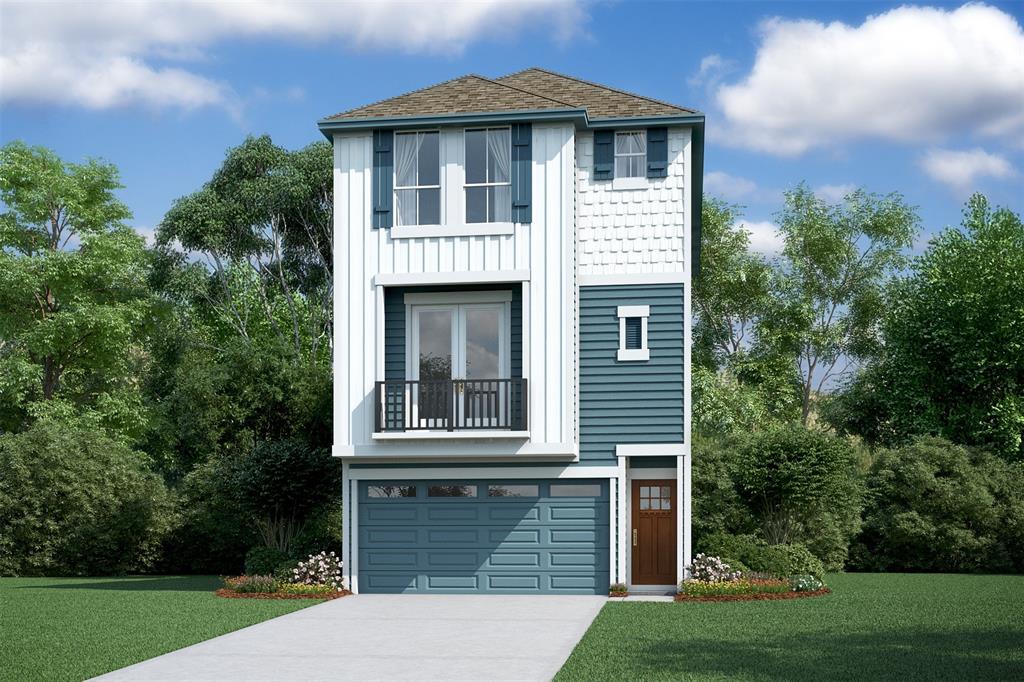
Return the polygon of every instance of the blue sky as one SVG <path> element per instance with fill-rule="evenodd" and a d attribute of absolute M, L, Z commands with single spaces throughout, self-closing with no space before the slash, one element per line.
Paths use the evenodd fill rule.
<path fill-rule="evenodd" d="M 773 249 L 771 220 L 781 204 L 781 191 L 804 179 L 830 199 L 857 185 L 881 193 L 899 191 L 918 207 L 926 233 L 959 222 L 961 204 L 973 189 L 983 191 L 996 203 L 1024 211 L 1024 4 L 771 3 L 567 2 L 536 0 L 526 3 L 309 3 L 141 4 L 5 3 L 0 6 L 0 142 L 18 139 L 52 148 L 69 161 L 100 156 L 121 168 L 125 199 L 140 231 L 152 230 L 175 198 L 198 189 L 220 163 L 226 149 L 250 134 L 269 133 L 278 144 L 296 148 L 321 138 L 314 123 L 326 115 L 470 72 L 495 77 L 533 65 L 700 109 L 708 116 L 707 191 L 744 205 L 756 247 Z"/>

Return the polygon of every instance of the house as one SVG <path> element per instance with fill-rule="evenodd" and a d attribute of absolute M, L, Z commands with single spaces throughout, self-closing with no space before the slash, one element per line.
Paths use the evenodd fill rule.
<path fill-rule="evenodd" d="M 325 118 L 317 125 L 334 146 L 335 229 L 334 454 L 344 461 L 344 558 L 347 581 L 355 592 L 454 593 L 606 593 L 610 583 L 625 582 L 634 589 L 671 590 L 690 559 L 690 283 L 699 259 L 704 117 L 700 112 L 537 68 L 493 79 L 472 74 Z"/>

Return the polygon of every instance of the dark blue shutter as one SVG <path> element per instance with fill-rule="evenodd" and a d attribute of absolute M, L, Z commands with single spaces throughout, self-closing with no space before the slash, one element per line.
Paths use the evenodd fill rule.
<path fill-rule="evenodd" d="M 647 178 L 658 178 L 667 177 L 668 154 L 667 143 L 667 128 L 660 127 L 647 129 Z"/>
<path fill-rule="evenodd" d="M 512 222 L 527 224 L 532 222 L 531 200 L 532 186 L 532 126 L 529 122 L 520 124 L 513 124 L 511 129 L 512 151 Z"/>
<path fill-rule="evenodd" d="M 393 130 L 375 130 L 373 134 L 372 202 L 372 227 L 376 229 L 393 227 Z"/>
<path fill-rule="evenodd" d="M 614 178 L 614 130 L 597 130 L 594 134 L 594 157 L 593 180 L 610 180 Z"/>
<path fill-rule="evenodd" d="M 625 320 L 625 349 L 642 349 L 642 318 L 638 317 L 627 317 Z"/>

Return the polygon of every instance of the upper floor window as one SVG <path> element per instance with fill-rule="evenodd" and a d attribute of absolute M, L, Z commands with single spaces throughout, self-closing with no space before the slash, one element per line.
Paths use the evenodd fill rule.
<path fill-rule="evenodd" d="M 646 305 L 617 306 L 617 315 L 619 319 L 619 347 L 616 358 L 620 361 L 644 361 L 649 360 L 650 356 L 648 345 L 648 319 L 650 315 L 650 307 Z"/>
<path fill-rule="evenodd" d="M 615 140 L 614 160 L 615 164 L 614 178 L 644 178 L 647 174 L 647 146 L 646 133 L 642 131 L 628 131 L 615 133 Z"/>
<path fill-rule="evenodd" d="M 440 135 L 438 131 L 397 133 L 395 137 L 395 176 L 396 224 L 401 226 L 414 225 L 439 225 L 441 221 L 440 211 L 441 197 L 439 141 Z"/>
<path fill-rule="evenodd" d="M 491 128 L 487 129 L 470 129 L 465 132 L 465 201 L 466 223 L 511 223 L 511 134 L 509 128 Z"/>

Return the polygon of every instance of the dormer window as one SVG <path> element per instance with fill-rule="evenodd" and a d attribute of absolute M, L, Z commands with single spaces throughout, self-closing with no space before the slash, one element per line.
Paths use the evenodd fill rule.
<path fill-rule="evenodd" d="M 647 176 L 647 143 L 645 131 L 627 131 L 615 133 L 615 165 L 614 178 L 643 178 Z"/>
<path fill-rule="evenodd" d="M 396 224 L 400 226 L 437 225 L 441 223 L 441 197 L 439 139 L 439 131 L 396 133 L 395 138 L 395 176 Z"/>
<path fill-rule="evenodd" d="M 465 223 L 510 223 L 512 190 L 511 175 L 511 128 L 489 128 L 485 129 L 466 129 L 465 135 Z"/>

